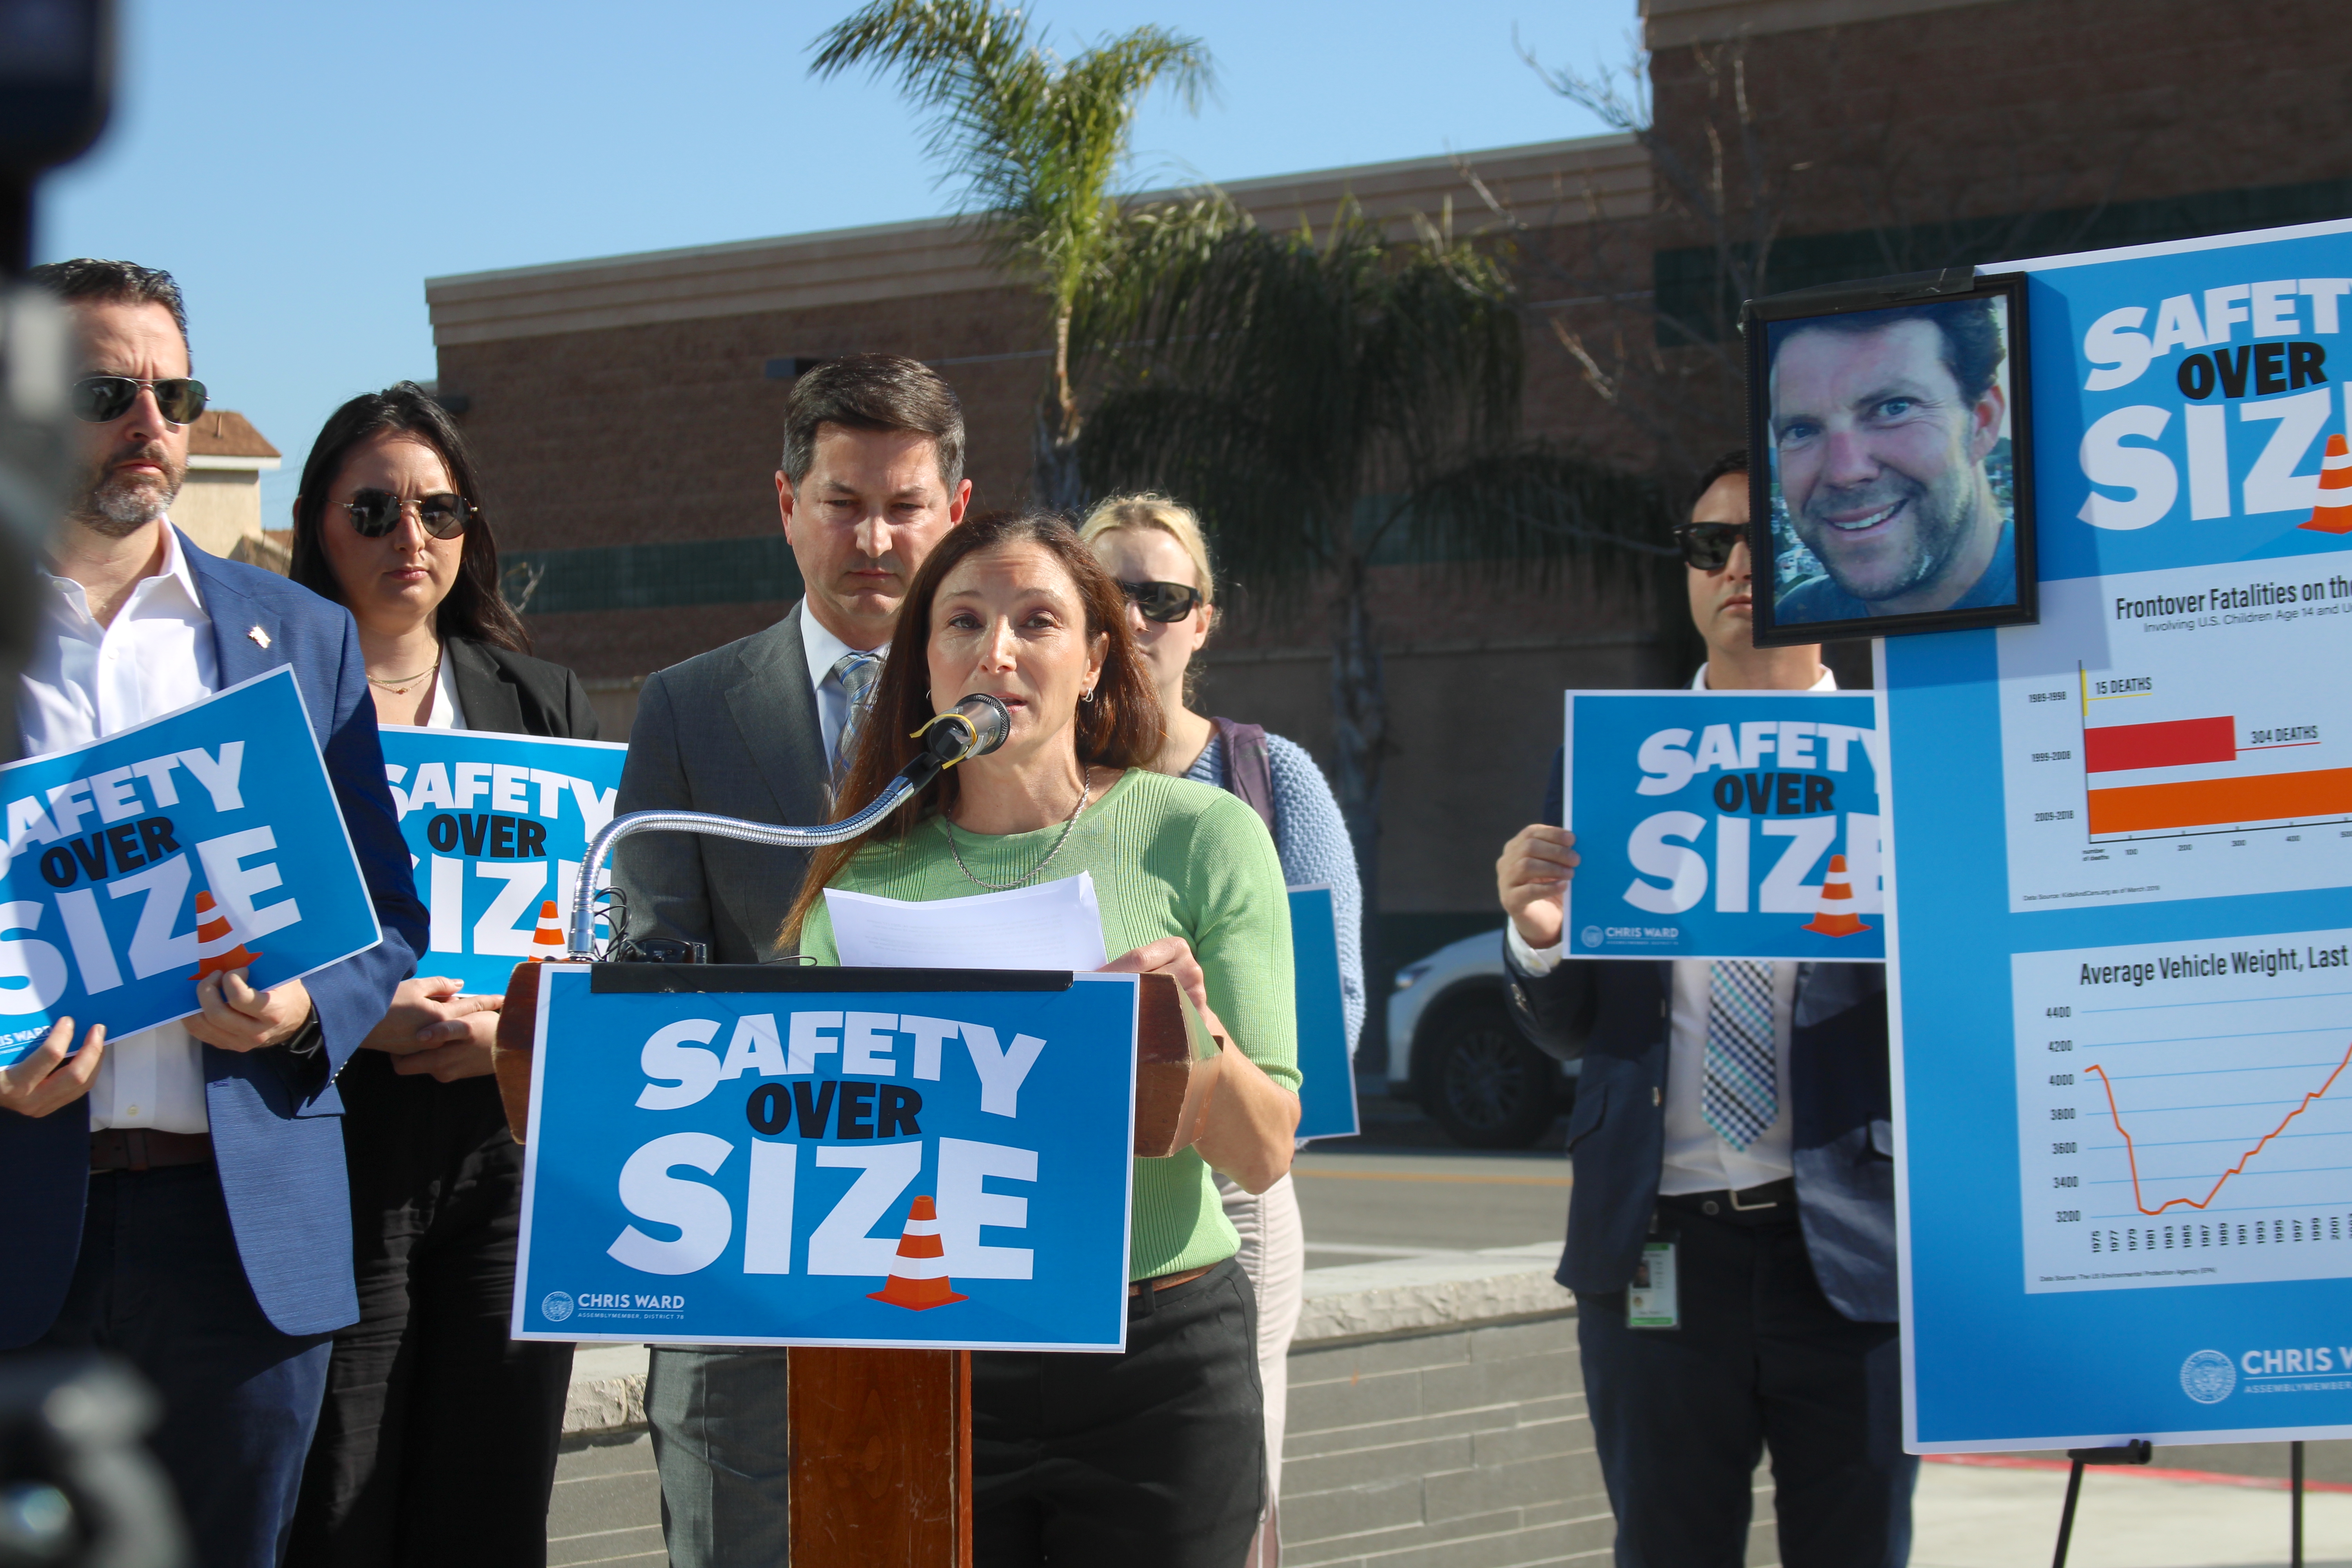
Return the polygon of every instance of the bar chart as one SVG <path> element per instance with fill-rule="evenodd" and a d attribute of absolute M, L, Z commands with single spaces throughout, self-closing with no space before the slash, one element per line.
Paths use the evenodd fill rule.
<path fill-rule="evenodd" d="M 2042 624 L 1998 633 L 2001 739 L 2012 908 L 2021 910 L 2092 902 L 2142 901 L 2352 885 L 2352 684 L 2339 676 L 2347 631 L 2352 631 L 2352 576 L 2338 554 L 2044 584 Z"/>

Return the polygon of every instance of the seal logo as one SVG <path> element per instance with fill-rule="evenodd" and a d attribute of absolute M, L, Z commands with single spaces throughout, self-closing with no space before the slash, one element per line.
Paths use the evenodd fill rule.
<path fill-rule="evenodd" d="M 2183 1363 L 2179 1374 L 2182 1388 L 2189 1397 L 2200 1404 L 2214 1405 L 2227 1398 L 2234 1390 L 2237 1375 L 2236 1364 L 2226 1354 L 2209 1349 L 2193 1352 Z"/>
<path fill-rule="evenodd" d="M 1584 945 L 1590 948 L 1597 948 L 1602 944 L 1604 938 L 1602 929 L 1597 925 L 1589 925 L 1581 929 L 1580 938 Z"/>
<path fill-rule="evenodd" d="M 541 1303 L 542 1314 L 550 1322 L 562 1322 L 572 1316 L 575 1309 L 574 1299 L 565 1291 L 549 1291 Z"/>

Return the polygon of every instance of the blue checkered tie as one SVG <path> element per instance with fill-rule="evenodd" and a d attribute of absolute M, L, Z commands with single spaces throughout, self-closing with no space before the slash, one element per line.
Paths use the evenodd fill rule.
<path fill-rule="evenodd" d="M 1705 1122 L 1735 1149 L 1745 1151 L 1777 1118 L 1777 1096 L 1771 964 L 1758 961 L 1718 961 L 1712 964 L 1702 1104 Z"/>
<path fill-rule="evenodd" d="M 847 700 L 847 711 L 836 745 L 832 782 L 837 789 L 854 763 L 858 738 L 870 711 L 874 691 L 882 669 L 882 658 L 869 652 L 852 651 L 844 655 L 833 668 L 833 673 L 839 681 Z"/>

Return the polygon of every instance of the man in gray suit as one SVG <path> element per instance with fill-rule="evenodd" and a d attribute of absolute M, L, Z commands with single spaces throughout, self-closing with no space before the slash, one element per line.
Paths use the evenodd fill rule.
<path fill-rule="evenodd" d="M 791 826 L 826 820 L 835 780 L 853 747 L 910 580 L 931 547 L 965 515 L 971 486 L 962 476 L 964 428 L 956 394 L 926 365 L 895 355 L 864 354 L 826 362 L 798 378 L 789 399 L 782 464 L 775 478 L 782 521 L 805 586 L 803 601 L 776 626 L 654 674 L 642 690 L 616 810 L 688 809 Z M 656 1348 L 646 1399 L 661 1480 L 667 1552 L 677 1568 L 767 1568 L 786 1559 L 788 1478 L 784 1351 Z M 647 834 L 625 840 L 615 859 L 631 936 L 701 942 L 714 963 L 755 964 L 782 955 L 776 933 L 806 874 L 807 854 L 684 835 Z"/>

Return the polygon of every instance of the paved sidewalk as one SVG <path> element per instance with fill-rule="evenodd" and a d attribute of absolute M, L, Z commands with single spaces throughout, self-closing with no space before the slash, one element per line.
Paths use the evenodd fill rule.
<path fill-rule="evenodd" d="M 2069 1560 L 2070 1568 L 2221 1568 L 2288 1563 L 2289 1499 L 2281 1483 L 2246 1482 L 2241 1478 L 2185 1481 L 2117 1467 L 2086 1470 Z M 1914 1568 L 2015 1568 L 2051 1561 L 2067 1479 L 2063 1468 L 2028 1468 L 1931 1460 L 1924 1465 L 1915 1513 Z M 2307 1491 L 2305 1504 L 2305 1568 L 2352 1568 L 2352 1493 Z"/>
<path fill-rule="evenodd" d="M 2071 1568 L 2228 1568 L 2287 1563 L 2288 1498 L 2283 1489 L 2219 1481 L 2184 1481 L 2107 1468 L 2087 1473 L 2070 1562 Z M 1912 1568 L 2014 1568 L 2050 1562 L 2065 1483 L 2064 1472 L 1931 1461 L 1922 1467 Z M 577 1568 L 659 1568 L 658 1494 L 646 1436 L 639 1433 L 566 1442 L 551 1520 L 550 1563 Z M 2306 1568 L 2352 1568 L 2352 1492 L 2308 1492 L 2305 1501 Z M 1773 1564 L 1769 1526 L 1759 1531 L 1756 1568 Z M 1769 1476 L 1760 1476 L 1759 1514 L 1769 1509 Z"/>

